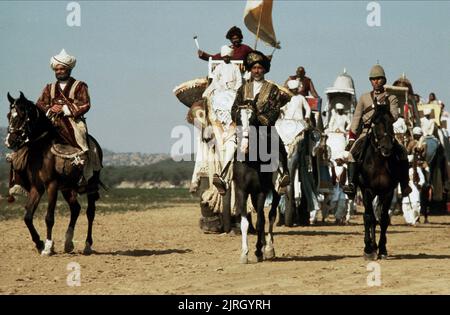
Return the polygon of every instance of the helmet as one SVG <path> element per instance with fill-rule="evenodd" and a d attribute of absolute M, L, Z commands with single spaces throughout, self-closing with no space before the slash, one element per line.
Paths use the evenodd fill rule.
<path fill-rule="evenodd" d="M 383 77 L 386 78 L 385 73 L 383 67 L 377 64 L 372 67 L 370 71 L 369 78 Z"/>

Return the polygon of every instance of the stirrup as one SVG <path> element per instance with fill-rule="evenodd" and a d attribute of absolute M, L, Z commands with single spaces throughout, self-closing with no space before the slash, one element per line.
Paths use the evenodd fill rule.
<path fill-rule="evenodd" d="M 227 185 L 225 181 L 217 174 L 214 174 L 213 177 L 213 184 L 217 189 L 220 195 L 225 195 L 227 190 Z"/>

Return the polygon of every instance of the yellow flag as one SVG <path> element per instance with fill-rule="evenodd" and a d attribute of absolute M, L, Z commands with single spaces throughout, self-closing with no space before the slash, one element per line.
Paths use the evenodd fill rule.
<path fill-rule="evenodd" d="M 276 39 L 275 33 L 273 27 L 272 18 L 272 14 L 273 0 L 247 0 L 246 7 L 244 13 L 244 22 L 249 31 L 256 35 L 256 42 L 257 42 L 259 38 L 260 39 L 265 42 L 269 45 L 275 48 L 281 48 L 278 43 Z M 256 49 L 256 43 L 255 44 Z"/>

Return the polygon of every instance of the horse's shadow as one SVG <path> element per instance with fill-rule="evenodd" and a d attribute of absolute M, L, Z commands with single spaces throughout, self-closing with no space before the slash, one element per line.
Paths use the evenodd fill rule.
<path fill-rule="evenodd" d="M 322 256 L 296 256 L 280 257 L 276 257 L 271 261 L 276 262 L 281 262 L 298 261 L 302 261 L 306 262 L 313 261 L 334 261 L 343 259 L 348 258 L 359 258 L 363 256 L 359 255 L 324 255 Z"/>
<path fill-rule="evenodd" d="M 324 231 L 304 230 L 291 230 L 289 231 L 280 231 L 274 232 L 274 235 L 293 235 L 314 236 L 318 236 L 339 235 L 360 235 L 363 233 L 359 232 L 348 232 L 342 231 L 344 232 L 338 231 Z"/>
<path fill-rule="evenodd" d="M 132 250 L 122 250 L 106 252 L 101 252 L 95 251 L 91 254 L 94 255 L 101 255 L 124 256 L 139 257 L 152 256 L 164 255 L 175 254 L 183 254 L 192 252 L 192 250 L 188 249 L 172 249 L 156 250 L 138 249 L 134 249 Z"/>
<path fill-rule="evenodd" d="M 450 255 L 434 255 L 436 254 L 429 255 L 424 253 L 421 253 L 417 254 L 405 254 L 389 255 L 387 260 L 411 259 L 450 259 Z"/>

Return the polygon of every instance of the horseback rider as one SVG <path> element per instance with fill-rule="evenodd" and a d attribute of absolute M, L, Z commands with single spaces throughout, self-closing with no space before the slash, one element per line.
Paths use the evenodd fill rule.
<path fill-rule="evenodd" d="M 356 107 L 349 132 L 349 141 L 346 150 L 350 152 L 353 158 L 349 162 L 348 167 L 349 183 L 344 187 L 344 191 L 352 200 L 356 194 L 356 183 L 358 176 L 358 164 L 363 160 L 365 139 L 370 128 L 370 122 L 375 110 L 375 106 L 389 106 L 390 111 L 395 120 L 397 120 L 399 111 L 398 108 L 398 100 L 396 96 L 388 94 L 384 88 L 387 80 L 383 67 L 377 64 L 372 67 L 370 71 L 369 77 L 373 90 L 362 95 Z M 409 177 L 408 172 L 409 166 L 406 149 L 398 141 L 394 141 L 394 154 L 398 161 L 399 179 L 403 197 L 407 196 L 411 191 L 409 184 Z"/>
<path fill-rule="evenodd" d="M 281 104 L 280 101 L 280 92 L 277 86 L 265 80 L 264 75 L 270 71 L 270 59 L 259 51 L 253 51 L 248 54 L 244 60 L 245 69 L 251 73 L 251 79 L 247 81 L 238 89 L 235 101 L 231 109 L 232 119 L 235 124 L 240 111 L 241 106 L 248 105 L 252 107 L 261 126 L 273 127 L 279 116 Z M 289 184 L 289 173 L 287 163 L 287 153 L 281 140 L 279 138 L 279 151 L 281 174 L 278 187 L 283 188 Z M 214 174 L 213 183 L 217 188 L 221 194 L 224 194 L 229 187 L 229 183 L 222 178 L 224 173 L 231 163 L 228 163 L 225 167 L 221 174 Z"/>
<path fill-rule="evenodd" d="M 81 152 L 73 164 L 78 166 L 81 172 L 79 186 L 86 184 L 86 180 L 83 175 L 83 171 L 89 149 L 87 139 L 87 127 L 85 122 L 84 115 L 91 107 L 87 83 L 72 78 L 71 73 L 76 64 L 76 58 L 67 54 L 64 49 L 57 55 L 52 57 L 49 64 L 55 73 L 57 81 L 46 85 L 36 105 L 50 120 L 64 143 L 81 150 Z"/>

